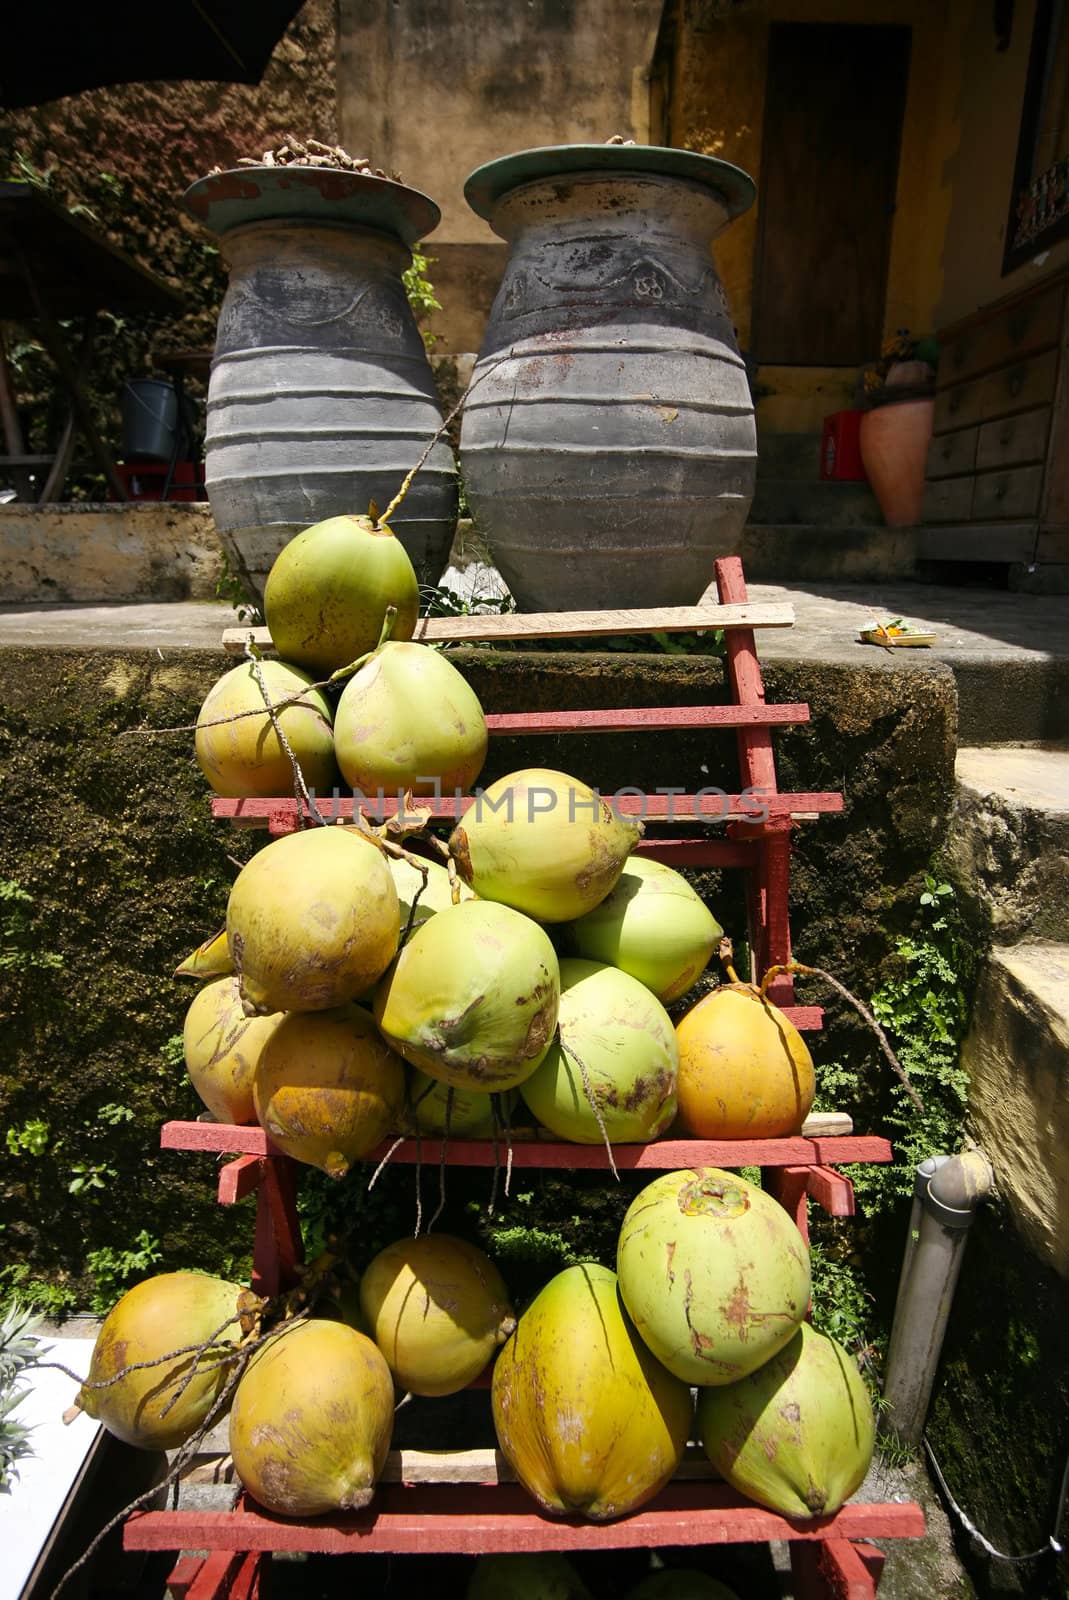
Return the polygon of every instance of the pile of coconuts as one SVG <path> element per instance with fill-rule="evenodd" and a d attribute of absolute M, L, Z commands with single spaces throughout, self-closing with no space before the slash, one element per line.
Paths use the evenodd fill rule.
<path fill-rule="evenodd" d="M 634 851 L 642 831 L 575 776 L 527 768 L 479 792 L 446 844 L 355 825 L 311 825 L 266 844 L 241 870 L 230 892 L 225 932 L 199 946 L 178 971 L 202 982 L 184 1021 L 186 1063 L 193 1086 L 216 1121 L 261 1124 L 279 1150 L 338 1179 L 394 1133 L 493 1137 L 523 1119 L 574 1143 L 651 1142 L 667 1132 L 725 1140 L 797 1133 L 814 1098 L 813 1062 L 792 1024 L 749 985 L 724 984 L 673 1024 L 664 1007 L 690 991 L 721 939 L 719 923 L 681 875 Z M 851 1357 L 808 1325 L 809 1252 L 788 1214 L 759 1188 L 730 1172 L 699 1168 L 660 1175 L 632 1203 L 620 1231 L 616 1271 L 590 1261 L 561 1271 L 518 1316 L 499 1268 L 473 1243 L 444 1234 L 404 1239 L 332 1277 L 314 1263 L 314 1288 L 281 1313 L 237 1285 L 188 1271 L 162 1274 L 130 1289 L 104 1321 L 80 1404 L 122 1439 L 145 1448 L 176 1448 L 228 1408 L 234 1468 L 249 1493 L 269 1511 L 299 1518 L 367 1507 L 386 1460 L 398 1395 L 445 1396 L 465 1388 L 493 1361 L 492 1409 L 501 1452 L 543 1512 L 608 1521 L 634 1511 L 671 1479 L 695 1430 L 721 1476 L 762 1504 L 798 1518 L 831 1514 L 863 1479 L 873 1447 L 872 1407 Z M 419 587 L 403 546 L 374 518 L 339 517 L 305 530 L 282 551 L 267 581 L 264 610 L 280 660 L 249 657 L 210 690 L 197 723 L 196 758 L 219 795 L 266 796 L 292 792 L 292 754 L 309 789 L 330 793 L 340 776 L 356 790 L 409 796 L 474 786 L 486 756 L 487 724 L 473 691 L 443 653 L 414 641 Z"/>

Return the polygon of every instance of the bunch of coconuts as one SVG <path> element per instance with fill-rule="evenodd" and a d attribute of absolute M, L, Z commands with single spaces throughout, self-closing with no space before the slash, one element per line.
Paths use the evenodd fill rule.
<path fill-rule="evenodd" d="M 501 779 L 476 798 L 447 843 L 446 866 L 399 848 L 365 827 L 313 826 L 266 844 L 240 872 L 229 898 L 226 933 L 204 943 L 178 971 L 205 981 L 185 1019 L 186 1062 L 194 1086 L 215 1119 L 261 1123 L 279 1149 L 338 1178 L 396 1129 L 483 1135 L 507 1124 L 517 1102 L 558 1137 L 579 1142 L 653 1140 L 671 1127 L 707 1138 L 795 1133 L 813 1100 L 813 1065 L 794 1027 L 749 986 L 728 984 L 690 1010 L 675 1029 L 664 1007 L 693 986 L 722 934 L 714 918 L 680 874 L 632 852 L 641 832 L 576 777 L 532 768 Z M 229 1406 L 231 1450 L 241 1482 L 270 1511 L 301 1517 L 366 1506 L 386 1458 L 397 1390 L 436 1398 L 467 1386 L 496 1354 L 492 1402 L 500 1446 L 520 1480 L 546 1512 L 609 1519 L 636 1509 L 673 1475 L 694 1425 L 691 1385 L 700 1388 L 698 1430 L 720 1473 L 763 1503 L 799 1516 L 830 1513 L 858 1484 L 871 1454 L 871 1410 L 852 1361 L 804 1323 L 809 1297 L 808 1253 L 787 1213 L 759 1189 L 724 1171 L 665 1173 L 634 1200 L 621 1231 L 616 1273 L 590 1262 L 561 1272 L 516 1320 L 500 1271 L 475 1245 L 443 1234 L 396 1242 L 365 1265 L 359 1280 L 281 1324 L 242 1287 L 194 1273 L 165 1273 L 130 1290 L 104 1321 L 81 1404 L 131 1444 L 173 1448 Z M 197 758 L 219 794 L 266 795 L 289 791 L 292 767 L 264 703 L 264 688 L 309 787 L 331 789 L 335 770 L 364 793 L 471 787 L 486 757 L 486 722 L 474 694 L 445 656 L 412 640 L 419 594 L 410 562 L 387 526 L 344 516 L 311 528 L 287 545 L 268 579 L 265 612 L 281 661 L 245 661 L 211 690 L 198 720 Z M 332 714 L 333 675 L 345 684 Z"/>
<path fill-rule="evenodd" d="M 864 1479 L 874 1445 L 873 1413 L 864 1384 L 848 1352 L 805 1322 L 810 1290 L 808 1251 L 794 1224 L 775 1200 L 739 1176 L 711 1167 L 664 1173 L 636 1195 L 620 1229 L 615 1272 L 593 1260 L 568 1267 L 549 1282 L 516 1319 L 502 1274 L 482 1249 L 458 1237 L 433 1234 L 393 1242 L 299 1316 L 260 1336 L 260 1305 L 240 1286 L 194 1273 L 166 1273 L 130 1289 L 105 1319 L 80 1404 L 126 1442 L 150 1448 L 175 1448 L 229 1406 L 229 1443 L 237 1475 L 254 1500 L 275 1514 L 302 1518 L 370 1505 L 388 1454 L 398 1394 L 443 1397 L 466 1387 L 492 1362 L 492 1412 L 499 1448 L 541 1512 L 607 1522 L 636 1510 L 668 1484 L 695 1435 L 723 1479 L 758 1503 L 796 1519 L 833 1514 Z"/>

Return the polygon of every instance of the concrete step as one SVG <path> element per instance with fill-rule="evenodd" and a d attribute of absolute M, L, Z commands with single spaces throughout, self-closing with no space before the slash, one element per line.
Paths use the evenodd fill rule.
<path fill-rule="evenodd" d="M 1069 943 L 1049 942 L 995 949 L 984 966 L 974 1004 L 972 1029 L 963 1049 L 962 1063 L 970 1078 L 969 1131 L 991 1161 L 1000 1193 L 1018 1228 L 1039 1259 L 1063 1276 L 1069 1276 Z"/>
<path fill-rule="evenodd" d="M 758 474 L 749 520 L 761 524 L 815 524 L 827 527 L 884 527 L 883 520 L 876 500 L 867 482 L 827 482 L 765 476 Z"/>
<path fill-rule="evenodd" d="M 758 458 L 757 471 L 759 480 L 766 477 L 814 482 L 819 480 L 821 437 L 819 433 L 801 432 L 777 433 L 759 431 L 757 445 Z"/>
<path fill-rule="evenodd" d="M 1069 747 L 1014 747 L 960 747 L 956 762 L 957 798 L 948 846 L 957 878 L 998 945 L 1025 940 L 1069 941 Z"/>
<path fill-rule="evenodd" d="M 812 583 L 819 587 L 828 584 L 875 583 L 914 576 L 915 535 L 913 529 L 893 529 L 882 526 L 839 526 L 809 522 L 765 523 L 751 519 L 741 531 L 736 546 L 750 582 L 786 584 Z"/>

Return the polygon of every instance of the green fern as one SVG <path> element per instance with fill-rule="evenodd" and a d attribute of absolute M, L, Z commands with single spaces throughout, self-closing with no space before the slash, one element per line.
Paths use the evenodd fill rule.
<path fill-rule="evenodd" d="M 35 1335 L 41 1319 L 28 1308 L 12 1302 L 0 1318 L 0 1493 L 10 1493 L 18 1474 L 18 1462 L 33 1454 L 30 1442 L 31 1428 L 15 1419 L 12 1413 L 25 1397 L 24 1389 L 16 1386 L 20 1376 L 40 1359 L 43 1353 L 41 1342 Z"/>

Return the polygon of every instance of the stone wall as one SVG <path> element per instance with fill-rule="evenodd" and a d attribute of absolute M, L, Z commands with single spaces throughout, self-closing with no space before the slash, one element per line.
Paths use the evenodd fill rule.
<path fill-rule="evenodd" d="M 0 604 L 117 603 L 150 600 L 213 600 L 224 569 L 223 554 L 207 504 L 153 503 L 120 506 L 78 503 L 38 506 L 15 503 L 0 506 Z"/>

